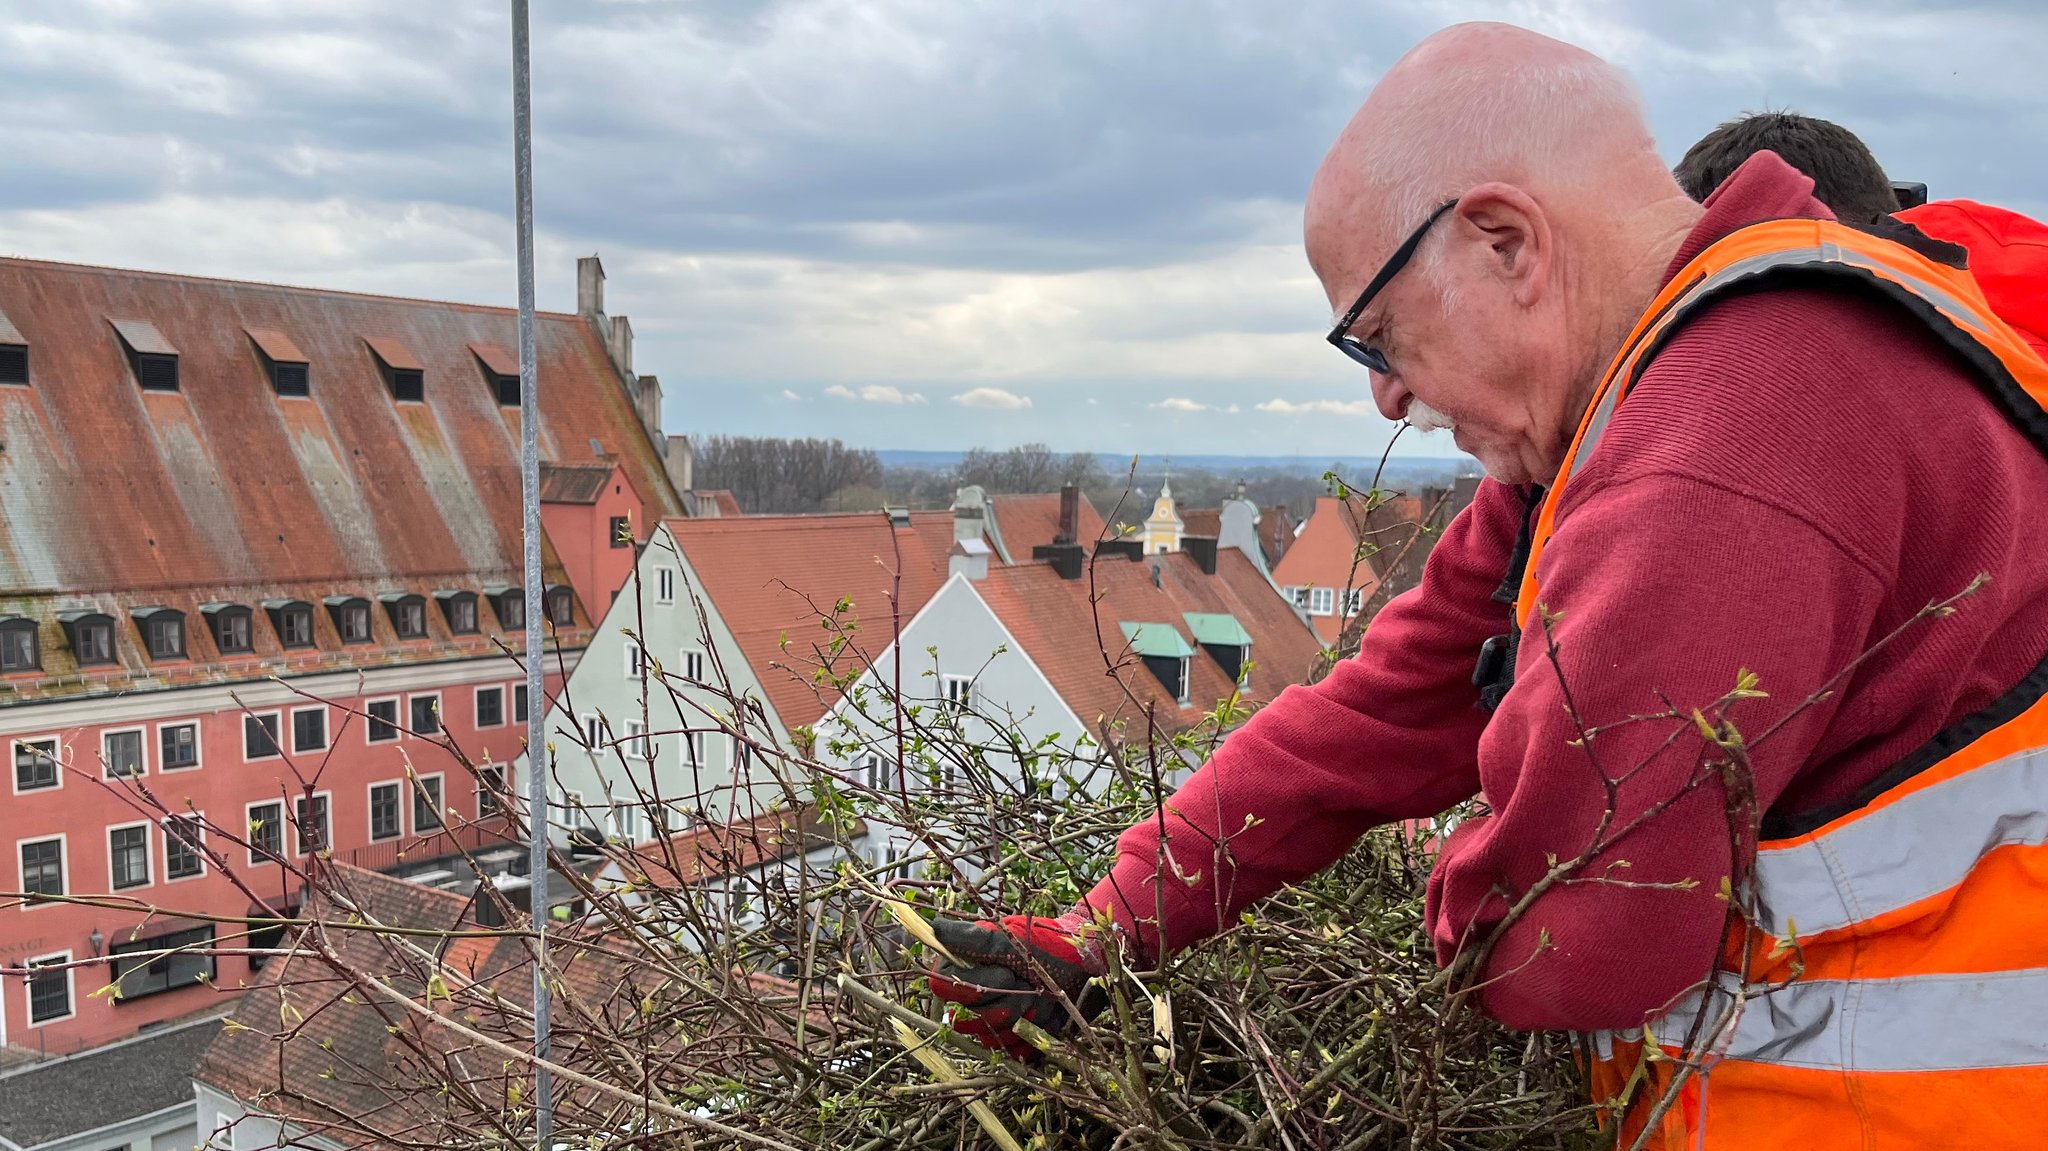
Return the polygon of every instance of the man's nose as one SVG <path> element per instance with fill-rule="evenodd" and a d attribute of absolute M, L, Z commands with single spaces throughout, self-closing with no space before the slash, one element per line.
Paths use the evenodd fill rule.
<path fill-rule="evenodd" d="M 1387 419 L 1397 421 L 1403 418 L 1413 395 L 1390 376 L 1374 372 L 1371 376 L 1371 387 L 1378 409 Z"/>

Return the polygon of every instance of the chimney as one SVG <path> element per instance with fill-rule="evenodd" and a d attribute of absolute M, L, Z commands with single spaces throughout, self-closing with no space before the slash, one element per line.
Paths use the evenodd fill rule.
<path fill-rule="evenodd" d="M 1135 539 L 1118 539 L 1100 542 L 1096 547 L 1096 556 L 1101 557 L 1121 555 L 1131 562 L 1140 562 L 1143 558 L 1143 543 Z"/>
<path fill-rule="evenodd" d="M 585 317 L 603 316 L 604 310 L 604 288 L 605 274 L 598 255 L 579 258 L 577 265 L 578 287 L 578 314 Z"/>
<path fill-rule="evenodd" d="M 980 581 L 987 577 L 991 550 L 984 539 L 976 539 L 956 541 L 949 553 L 949 576 L 964 575 L 968 580 Z"/>
<path fill-rule="evenodd" d="M 1080 491 L 1078 485 L 1070 483 L 1062 486 L 1060 493 L 1060 506 L 1058 526 L 1054 541 L 1057 544 L 1077 544 Z"/>
<path fill-rule="evenodd" d="M 674 435 L 666 438 L 663 455 L 664 469 L 673 487 L 680 493 L 688 492 L 694 489 L 694 446 L 687 435 Z"/>
<path fill-rule="evenodd" d="M 1057 543 L 1033 547 L 1033 561 L 1045 561 L 1056 571 L 1063 580 L 1076 580 L 1081 577 L 1087 552 L 1081 545 L 1072 543 Z"/>
<path fill-rule="evenodd" d="M 628 318 L 623 315 L 609 318 L 606 341 L 607 349 L 615 367 L 622 376 L 628 380 L 634 379 L 632 345 L 632 331 Z"/>
<path fill-rule="evenodd" d="M 954 515 L 954 536 L 956 543 L 972 540 L 982 541 L 987 533 L 988 511 L 985 489 L 977 485 L 968 485 L 957 489 L 952 508 Z"/>
<path fill-rule="evenodd" d="M 645 430 L 658 447 L 665 450 L 662 422 L 662 390 L 658 377 L 651 375 L 639 375 L 636 380 L 632 395 L 635 408 Z"/>
<path fill-rule="evenodd" d="M 1183 536 L 1181 549 L 1192 557 L 1205 575 L 1214 576 L 1217 570 L 1217 537 L 1207 536 Z"/>

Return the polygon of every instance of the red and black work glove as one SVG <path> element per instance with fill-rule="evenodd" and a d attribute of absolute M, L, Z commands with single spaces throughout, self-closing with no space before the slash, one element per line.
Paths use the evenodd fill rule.
<path fill-rule="evenodd" d="M 940 918 L 931 924 L 940 943 L 965 966 L 945 962 L 927 979 L 933 993 L 974 1013 L 955 1022 L 958 1031 L 1021 1060 L 1036 1056 L 1036 1049 L 1015 1034 L 1011 1026 L 1020 1017 L 1055 1035 L 1071 1030 L 1078 1022 L 1060 997 L 1061 993 L 1087 1017 L 1099 1010 L 1106 996 L 1090 979 L 1104 972 L 1097 943 L 1081 944 L 1082 920 L 1072 915 L 1058 918 L 1012 915 L 995 922 Z"/>

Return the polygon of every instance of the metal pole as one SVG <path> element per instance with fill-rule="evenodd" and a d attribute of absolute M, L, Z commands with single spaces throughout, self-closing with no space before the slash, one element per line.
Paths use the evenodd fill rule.
<path fill-rule="evenodd" d="M 544 726 L 547 709 L 543 686 L 542 616 L 545 610 L 540 539 L 537 378 L 534 311 L 530 48 L 527 0 L 512 0 L 512 23 L 519 348 L 526 676 L 528 705 L 527 737 L 530 904 L 535 941 L 535 963 L 533 976 L 535 1151 L 549 1151 L 552 1145 L 552 1106 L 550 1077 L 543 1062 L 550 1056 L 550 990 L 546 980 L 546 955 L 548 852 L 547 753 Z"/>

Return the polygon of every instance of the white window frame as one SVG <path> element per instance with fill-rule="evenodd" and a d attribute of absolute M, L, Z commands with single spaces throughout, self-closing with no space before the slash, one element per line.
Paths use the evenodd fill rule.
<path fill-rule="evenodd" d="M 701 730 L 692 730 L 684 733 L 683 744 L 685 751 L 685 762 L 683 766 L 690 768 L 701 768 L 709 765 L 708 732 Z"/>
<path fill-rule="evenodd" d="M 114 780 L 146 777 L 149 773 L 150 760 L 149 729 L 146 725 L 102 728 L 99 734 L 101 745 L 100 760 L 103 780 Z M 112 773 L 107 748 L 107 741 L 110 736 L 136 734 L 138 738 L 140 757 L 139 769 L 132 774 L 117 775 Z"/>
<path fill-rule="evenodd" d="M 645 724 L 637 720 L 626 720 L 625 747 L 627 757 L 651 764 L 657 760 L 659 752 L 659 746 L 657 738 L 649 734 Z"/>
<path fill-rule="evenodd" d="M 609 726 L 602 715 L 594 713 L 587 713 L 579 716 L 579 731 L 591 754 L 599 754 L 607 741 L 603 738 Z"/>
<path fill-rule="evenodd" d="M 1313 586 L 1308 589 L 1309 595 L 1309 615 L 1325 618 L 1334 614 L 1336 589 L 1324 586 Z"/>
<path fill-rule="evenodd" d="M 11 793 L 15 795 L 35 794 L 58 791 L 63 788 L 66 771 L 63 757 L 64 745 L 61 736 L 53 734 L 45 736 L 18 737 L 10 740 L 8 765 Z M 26 743 L 40 744 L 45 742 L 52 744 L 54 748 L 55 766 L 55 783 L 47 787 L 37 787 L 24 790 L 19 786 L 19 776 L 15 767 L 20 745 Z"/>
<path fill-rule="evenodd" d="M 239 713 L 244 763 L 259 763 L 286 758 L 285 746 L 288 741 L 282 710 L 246 711 Z M 267 716 L 275 720 L 277 726 L 273 743 L 276 750 L 272 754 L 254 757 L 250 757 L 247 737 L 249 721 L 260 721 Z"/>
<path fill-rule="evenodd" d="M 290 708 L 289 716 L 291 723 L 291 753 L 295 755 L 326 751 L 332 747 L 332 731 L 328 719 L 326 706 L 322 704 Z M 297 725 L 297 716 L 318 711 L 322 716 L 321 742 L 319 746 L 302 749 L 298 747 Z"/>
<path fill-rule="evenodd" d="M 334 810 L 331 791 L 315 791 L 309 796 L 302 792 L 288 796 L 290 816 L 288 820 L 294 851 L 290 858 L 302 858 L 314 853 L 305 850 L 302 825 L 298 817 L 301 803 L 311 800 L 324 800 L 323 811 L 323 829 L 325 833 L 322 844 L 317 850 L 333 850 Z"/>
<path fill-rule="evenodd" d="M 366 832 L 370 843 L 380 843 L 401 839 L 405 836 L 407 796 L 408 790 L 404 780 L 382 780 L 369 783 L 366 787 Z M 375 794 L 379 788 L 388 788 L 396 790 L 396 828 L 390 835 L 380 836 L 375 833 Z"/>
<path fill-rule="evenodd" d="M 365 721 L 364 738 L 366 745 L 375 746 L 400 742 L 405 738 L 409 718 L 404 699 L 398 695 L 371 698 L 363 700 L 362 714 Z M 371 718 L 369 710 L 372 705 L 387 702 L 393 705 L 392 735 L 384 740 L 372 736 L 376 721 Z"/>
<path fill-rule="evenodd" d="M 645 681 L 649 673 L 652 661 L 649 653 L 641 642 L 630 636 L 624 636 L 625 674 L 629 683 L 640 683 Z"/>
<path fill-rule="evenodd" d="M 25 891 L 26 879 L 22 861 L 22 849 L 25 845 L 55 841 L 59 846 L 59 863 L 63 889 L 62 894 L 69 895 L 71 886 L 72 870 L 68 846 L 68 833 L 61 832 L 54 835 L 47 834 L 26 836 L 15 841 L 13 860 L 16 879 L 16 889 Z M 29 912 L 62 905 L 58 903 L 38 903 L 24 900 L 19 906 L 19 910 Z"/>
<path fill-rule="evenodd" d="M 675 586 L 676 568 L 665 566 L 656 566 L 653 570 L 655 586 L 655 604 L 668 605 L 675 603 Z"/>
<path fill-rule="evenodd" d="M 412 825 L 412 833 L 416 838 L 438 834 L 449 829 L 446 798 L 445 773 L 416 774 L 406 791 L 411 801 L 406 815 Z M 424 828 L 420 826 L 418 818 L 420 801 L 427 796 L 426 786 L 430 781 L 433 785 L 432 806 L 438 826 Z"/>
<path fill-rule="evenodd" d="M 706 654 L 703 649 L 687 645 L 680 650 L 680 666 L 685 679 L 693 683 L 703 683 Z"/>
<path fill-rule="evenodd" d="M 972 709 L 975 684 L 973 677 L 960 675 L 945 674 L 940 676 L 941 686 L 941 702 L 947 709 L 955 714 L 963 714 Z"/>
<path fill-rule="evenodd" d="M 520 715 L 519 698 L 527 689 L 527 683 L 520 682 L 508 685 L 507 696 L 507 715 L 512 723 L 524 724 L 529 722 L 530 713 L 530 699 L 528 705 L 528 715 L 524 716 Z"/>
<path fill-rule="evenodd" d="M 507 694 L 503 685 L 480 685 L 475 688 L 473 703 L 473 714 L 476 718 L 476 727 L 480 730 L 491 727 L 505 726 L 509 717 Z M 499 718 L 495 723 L 489 724 L 482 723 L 480 701 L 487 692 L 498 692 L 499 706 L 498 710 Z"/>
<path fill-rule="evenodd" d="M 106 856 L 107 870 L 107 891 L 112 892 L 129 892 L 154 887 L 157 880 L 153 846 L 155 828 L 149 821 L 142 821 L 106 825 L 102 841 L 107 848 Z M 121 886 L 116 886 L 113 850 L 111 838 L 116 831 L 139 829 L 143 831 L 142 841 L 145 879 L 144 883 Z"/>
<path fill-rule="evenodd" d="M 155 746 L 158 757 L 157 769 L 160 775 L 199 770 L 205 763 L 203 744 L 203 725 L 196 718 L 158 723 L 155 730 L 156 737 Z M 170 767 L 165 765 L 162 754 L 164 730 L 179 727 L 190 727 L 193 731 L 194 762 L 188 767 Z"/>
<path fill-rule="evenodd" d="M 67 1014 L 40 1020 L 34 1018 L 32 979 L 27 975 L 22 980 L 24 999 L 24 1017 L 28 1028 L 33 1029 L 75 1018 L 78 1006 L 75 979 L 76 968 L 64 967 L 63 972 L 66 982 L 66 996 Z M 23 961 L 22 966 L 25 970 L 43 965 L 68 964 L 73 961 L 73 953 L 67 950 L 28 958 Z"/>
<path fill-rule="evenodd" d="M 203 813 L 196 811 L 171 813 L 159 821 L 159 830 L 163 837 L 163 882 L 167 884 L 202 879 L 208 875 L 210 861 L 204 848 L 206 833 Z M 195 831 L 196 839 L 192 849 L 199 862 L 199 871 L 190 875 L 174 877 L 170 874 L 171 846 L 171 825 L 174 821 L 189 822 Z"/>
<path fill-rule="evenodd" d="M 897 790 L 899 773 L 893 760 L 877 751 L 866 751 L 856 758 L 855 763 L 862 784 L 875 794 L 891 794 Z"/>
<path fill-rule="evenodd" d="M 629 847 L 645 842 L 645 816 L 637 801 L 613 802 L 608 815 L 608 834 L 621 840 Z"/>
<path fill-rule="evenodd" d="M 443 694 L 440 690 L 408 693 L 404 710 L 402 730 L 409 731 L 422 738 L 433 738 L 446 732 L 446 715 L 441 705 Z M 422 698 L 433 699 L 436 722 L 436 730 L 430 733 L 420 733 L 415 721 L 413 703 Z"/>
<path fill-rule="evenodd" d="M 250 866 L 271 865 L 289 857 L 286 850 L 290 845 L 289 840 L 292 830 L 289 825 L 290 804 L 282 798 L 251 801 L 245 804 L 242 832 L 247 857 Z M 275 822 L 279 829 L 277 859 L 265 858 L 255 847 L 256 834 L 251 830 L 255 809 L 276 806 L 278 813 Z"/>
<path fill-rule="evenodd" d="M 507 804 L 499 803 L 495 809 L 486 814 L 484 806 L 486 795 L 491 793 L 484 780 L 485 773 L 495 773 L 500 782 L 499 788 L 510 793 L 512 774 L 510 765 L 501 763 L 478 764 L 475 791 L 477 819 L 493 818 L 507 813 Z M 496 803 L 496 797 L 493 793 L 489 798 Z"/>
<path fill-rule="evenodd" d="M 1343 599 L 1344 603 L 1343 614 L 1347 616 L 1354 615 L 1363 607 L 1364 591 L 1363 587 L 1352 587 L 1345 590 Z"/>

